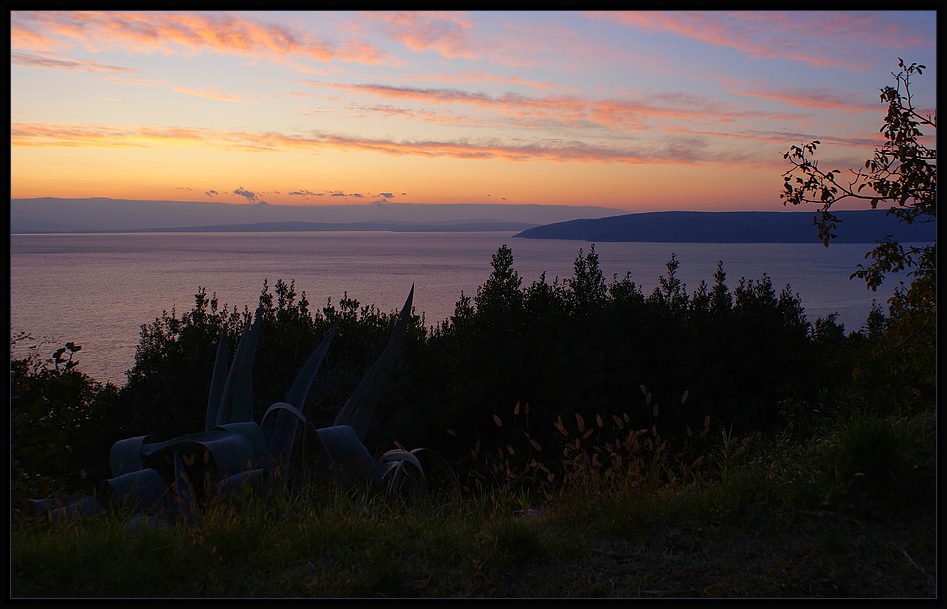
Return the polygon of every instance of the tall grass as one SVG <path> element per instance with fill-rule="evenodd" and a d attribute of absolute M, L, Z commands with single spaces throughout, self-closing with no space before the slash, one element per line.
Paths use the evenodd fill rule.
<path fill-rule="evenodd" d="M 12 595 L 18 597 L 333 597 L 508 596 L 933 596 L 935 589 L 934 489 L 936 470 L 932 416 L 898 416 L 867 413 L 827 421 L 801 442 L 778 436 L 737 439 L 712 423 L 692 436 L 691 453 L 658 450 L 659 430 L 626 430 L 617 420 L 564 424 L 560 477 L 553 484 L 537 466 L 534 479 L 512 489 L 505 481 L 516 469 L 496 456 L 479 475 L 501 483 L 468 490 L 459 504 L 443 498 L 410 503 L 356 502 L 347 494 L 305 487 L 303 492 L 266 500 L 252 493 L 209 505 L 201 523 L 167 528 L 150 524 L 133 533 L 126 528 L 128 512 L 58 524 L 24 514 L 12 519 Z"/>

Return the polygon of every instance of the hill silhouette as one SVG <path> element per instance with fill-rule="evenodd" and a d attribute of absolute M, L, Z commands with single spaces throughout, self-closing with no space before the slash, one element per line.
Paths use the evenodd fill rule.
<path fill-rule="evenodd" d="M 602 242 L 688 242 L 711 243 L 817 243 L 821 242 L 814 224 L 815 214 L 810 212 L 716 212 L 671 211 L 631 214 L 594 219 L 584 219 L 561 222 L 531 228 L 518 233 L 517 237 L 536 239 L 563 239 Z M 936 223 L 915 223 L 910 226 L 899 222 L 882 210 L 854 210 L 833 212 L 841 219 L 836 228 L 833 243 L 874 243 L 888 235 L 900 242 L 934 242 L 936 238 Z"/>

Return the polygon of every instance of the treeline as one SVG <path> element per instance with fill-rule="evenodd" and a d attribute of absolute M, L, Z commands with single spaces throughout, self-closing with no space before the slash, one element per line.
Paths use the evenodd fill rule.
<path fill-rule="evenodd" d="M 378 453 L 394 445 L 434 448 L 461 469 L 485 471 L 490 459 L 511 458 L 522 466 L 533 457 L 554 466 L 561 449 L 561 427 L 617 417 L 637 429 L 659 429 L 672 448 L 706 427 L 707 418 L 725 429 L 742 433 L 775 428 L 780 422 L 828 407 L 829 397 L 851 386 L 853 375 L 876 385 L 895 359 L 877 356 L 895 324 L 876 308 L 862 330 L 846 334 L 833 316 L 809 322 L 798 297 L 787 288 L 777 293 L 768 276 L 729 285 L 721 262 L 709 285 L 703 281 L 689 294 L 677 276 L 678 262 L 673 255 L 656 289 L 647 295 L 629 275 L 605 279 L 593 246 L 575 259 L 573 277 L 549 282 L 545 276 L 526 286 L 513 268 L 512 251 L 503 245 L 492 258 L 492 274 L 473 296 L 461 295 L 450 318 L 430 327 L 413 314 L 401 355 L 385 387 L 366 444 Z M 76 370 L 77 345 L 69 344 L 44 361 L 36 344 L 22 352 L 30 337 L 14 337 L 11 347 L 13 485 L 35 496 L 56 489 L 95 488 L 108 474 L 108 452 L 114 441 L 148 433 L 158 441 L 202 430 L 219 334 L 226 327 L 232 357 L 250 310 L 222 305 L 199 287 L 193 308 L 179 316 L 173 311 L 142 327 L 134 364 L 123 387 L 103 385 Z M 290 283 L 278 280 L 273 289 L 265 281 L 256 313 L 263 317 L 253 372 L 255 420 L 273 403 L 283 400 L 297 372 L 334 322 L 340 321 L 339 332 L 309 395 L 306 414 L 319 426 L 328 426 L 386 344 L 397 317 L 347 297 L 316 310 Z M 874 386 L 876 399 L 922 399 L 936 387 L 932 372 L 914 379 L 911 391 Z"/>

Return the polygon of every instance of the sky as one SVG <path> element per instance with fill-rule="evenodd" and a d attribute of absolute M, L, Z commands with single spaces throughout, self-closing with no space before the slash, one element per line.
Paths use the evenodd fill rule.
<path fill-rule="evenodd" d="M 789 168 L 782 156 L 792 145 L 820 139 L 821 168 L 858 168 L 884 142 L 879 132 L 887 108 L 879 100 L 879 89 L 893 83 L 899 57 L 928 67 L 911 81 L 915 104 L 924 114 L 936 114 L 936 12 L 930 11 L 876 12 L 405 12 L 249 12 L 15 12 L 11 12 L 11 198 L 47 197 L 198 201 L 253 205 L 492 203 L 603 206 L 631 212 L 674 210 L 781 210 L 782 173 Z"/>

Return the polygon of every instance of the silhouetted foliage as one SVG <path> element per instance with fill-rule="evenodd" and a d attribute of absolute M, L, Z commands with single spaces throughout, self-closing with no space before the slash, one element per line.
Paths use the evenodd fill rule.
<path fill-rule="evenodd" d="M 562 447 L 556 419 L 626 416 L 633 429 L 658 429 L 673 443 L 690 429 L 703 429 L 707 417 L 741 432 L 771 428 L 780 421 L 780 403 L 815 404 L 818 397 L 851 375 L 856 361 L 849 353 L 862 334 L 847 336 L 832 316 L 810 325 L 798 298 L 787 288 L 777 294 L 769 278 L 741 279 L 731 291 L 721 262 L 709 289 L 704 281 L 690 294 L 677 275 L 680 263 L 673 254 L 653 293 L 646 295 L 630 275 L 605 281 L 594 246 L 576 257 L 573 277 L 549 282 L 544 275 L 526 287 L 513 266 L 513 252 L 504 244 L 492 258 L 492 273 L 473 298 L 462 294 L 452 316 L 428 330 L 422 317 L 412 314 L 402 349 L 379 401 L 364 444 L 379 452 L 395 444 L 433 448 L 463 468 L 481 468 L 508 446 L 512 436 L 533 441 L 525 446 L 551 457 Z M 319 311 L 312 310 L 304 293 L 298 298 L 293 284 L 278 280 L 273 293 L 265 281 L 256 310 L 262 323 L 253 371 L 254 420 L 259 420 L 268 405 L 282 400 L 298 369 L 336 320 L 340 329 L 307 398 L 307 411 L 315 427 L 327 426 L 385 346 L 398 317 L 344 296 L 336 306 L 330 301 Z M 226 307 L 199 288 L 193 309 L 180 316 L 173 310 L 141 329 L 141 338 L 126 386 L 107 394 L 123 415 L 113 419 L 99 413 L 92 428 L 109 431 L 111 441 L 149 432 L 155 440 L 170 439 L 203 427 L 218 336 L 225 324 L 229 331 L 230 362 L 249 311 Z M 21 377 L 36 386 L 56 375 L 23 370 Z M 83 457 L 107 459 L 108 441 L 103 440 Z M 507 427 L 496 424 L 521 402 L 522 414 Z M 92 379 L 76 377 L 87 391 L 98 390 Z M 47 470 L 61 472 L 68 466 L 45 466 Z M 122 432 L 109 427 L 121 419 Z"/>
<path fill-rule="evenodd" d="M 936 221 L 936 150 L 919 143 L 921 125 L 936 129 L 936 116 L 921 116 L 914 105 L 910 87 L 911 75 L 921 75 L 926 66 L 914 63 L 907 65 L 899 58 L 899 72 L 892 73 L 897 85 L 881 88 L 881 101 L 889 106 L 880 132 L 884 134 L 885 144 L 857 171 L 849 170 L 853 177 L 847 186 L 836 180 L 841 170 L 822 171 L 812 158 L 820 142 L 816 141 L 800 146 L 793 146 L 783 155 L 793 166 L 784 176 L 784 192 L 781 196 L 785 204 L 817 203 L 820 207 L 818 219 L 815 223 L 826 248 L 833 237 L 839 220 L 830 210 L 834 204 L 845 199 L 864 200 L 874 209 L 881 203 L 889 208 L 887 213 L 906 223 Z M 905 247 L 888 236 L 866 255 L 873 262 L 867 267 L 862 267 L 851 275 L 865 280 L 873 291 L 884 281 L 885 274 L 915 268 L 907 274 L 921 280 L 932 279 L 936 257 L 936 244 Z"/>
<path fill-rule="evenodd" d="M 897 84 L 882 88 L 880 99 L 889 106 L 881 130 L 886 142 L 857 171 L 851 170 L 852 178 L 847 185 L 838 181 L 839 170 L 822 171 L 813 157 L 820 142 L 791 147 L 784 156 L 793 166 L 784 176 L 784 204 L 817 203 L 820 209 L 815 223 L 826 247 L 835 235 L 838 219 L 831 211 L 833 204 L 846 199 L 866 201 L 873 209 L 882 204 L 900 223 L 936 222 L 937 195 L 936 180 L 936 150 L 921 144 L 921 126 L 936 129 L 936 115 L 921 116 L 915 105 L 910 88 L 912 74 L 921 75 L 926 67 L 915 63 L 907 65 L 899 58 L 899 71 L 892 74 Z M 935 342 L 936 334 L 936 242 L 925 245 L 904 245 L 887 236 L 865 255 L 872 263 L 854 272 L 851 277 L 864 279 L 869 288 L 876 290 L 888 274 L 906 271 L 911 280 L 908 286 L 901 282 L 888 302 L 888 318 L 884 320 L 880 309 L 869 317 L 870 346 L 857 360 L 856 375 L 863 400 L 888 402 L 887 406 L 931 403 L 936 390 Z"/>
<path fill-rule="evenodd" d="M 18 496 L 44 496 L 55 492 L 80 488 L 93 489 L 107 474 L 108 455 L 111 444 L 128 431 L 128 418 L 118 399 L 118 389 L 110 383 L 102 385 L 77 369 L 78 361 L 75 357 L 82 347 L 69 342 L 55 351 L 51 357 L 44 358 L 39 351 L 48 345 L 35 345 L 30 335 L 22 333 L 11 338 L 11 398 L 10 425 L 11 485 Z"/>

